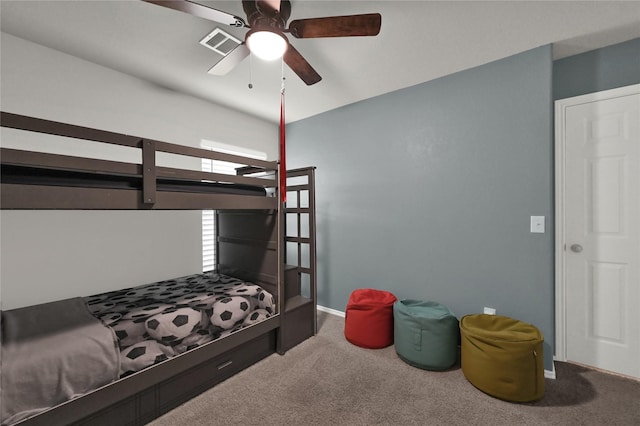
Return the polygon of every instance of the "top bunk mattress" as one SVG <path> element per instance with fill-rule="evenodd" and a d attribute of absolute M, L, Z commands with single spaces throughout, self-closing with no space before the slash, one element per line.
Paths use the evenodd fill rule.
<path fill-rule="evenodd" d="M 68 187 L 73 187 L 140 190 L 144 189 L 142 177 L 113 174 L 93 173 L 24 166 L 2 164 L 0 182 L 8 184 L 37 185 Z M 267 196 L 267 191 L 263 187 L 233 183 L 227 183 L 161 178 L 157 180 L 157 191 L 217 194 L 224 194 L 258 196 Z"/>

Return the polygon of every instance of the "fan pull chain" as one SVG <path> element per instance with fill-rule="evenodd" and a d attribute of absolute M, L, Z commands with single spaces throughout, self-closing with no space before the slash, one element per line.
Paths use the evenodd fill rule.
<path fill-rule="evenodd" d="M 280 129 L 279 135 L 280 161 L 279 176 L 280 180 L 279 185 L 279 190 L 281 198 L 281 202 L 286 205 L 287 196 L 286 157 L 286 144 L 285 131 L 286 127 L 285 118 L 285 88 L 284 65 L 284 60 L 282 60 L 282 75 L 280 103 Z"/>
<path fill-rule="evenodd" d="M 249 57 L 250 66 L 249 71 L 249 81 L 248 88 L 251 89 L 253 88 L 252 79 L 252 56 L 253 56 L 250 52 Z"/>
<path fill-rule="evenodd" d="M 282 56 L 281 61 L 281 93 L 284 97 L 285 88 L 285 84 L 284 67 L 284 59 Z"/>

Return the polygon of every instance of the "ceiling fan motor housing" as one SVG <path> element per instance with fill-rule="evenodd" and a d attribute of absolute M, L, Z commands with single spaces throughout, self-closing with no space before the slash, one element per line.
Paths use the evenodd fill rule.
<path fill-rule="evenodd" d="M 280 10 L 271 8 L 267 2 L 258 0 L 242 0 L 243 8 L 246 14 L 249 25 L 252 28 L 276 28 L 283 32 L 286 27 L 286 23 L 290 16 L 291 12 L 291 3 L 287 0 L 280 1 Z"/>

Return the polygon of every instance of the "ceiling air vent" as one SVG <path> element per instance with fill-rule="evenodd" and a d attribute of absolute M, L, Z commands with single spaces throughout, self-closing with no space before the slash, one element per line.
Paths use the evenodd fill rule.
<path fill-rule="evenodd" d="M 205 36 L 200 42 L 200 44 L 224 56 L 226 56 L 242 43 L 239 39 L 227 33 L 219 28 L 215 28 L 212 32 Z"/>

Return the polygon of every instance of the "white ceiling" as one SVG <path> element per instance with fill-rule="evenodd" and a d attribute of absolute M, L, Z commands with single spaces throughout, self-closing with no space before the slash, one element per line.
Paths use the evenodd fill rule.
<path fill-rule="evenodd" d="M 382 29 L 377 37 L 289 39 L 324 79 L 319 84 L 307 86 L 285 66 L 287 122 L 291 122 L 348 104 L 434 79 L 550 43 L 554 43 L 554 57 L 559 58 L 640 37 L 640 1 L 366 1 L 292 0 L 291 19 L 378 12 L 382 14 Z M 278 118 L 282 67 L 280 61 L 269 63 L 247 58 L 226 76 L 214 76 L 206 73 L 220 58 L 218 54 L 200 45 L 198 41 L 219 24 L 137 0 L 115 1 L 22 1 L 0 0 L 1 31 L 134 76 L 275 122 Z M 240 1 L 201 1 L 200 3 L 245 18 Z M 224 29 L 242 39 L 246 30 L 226 27 Z"/>

